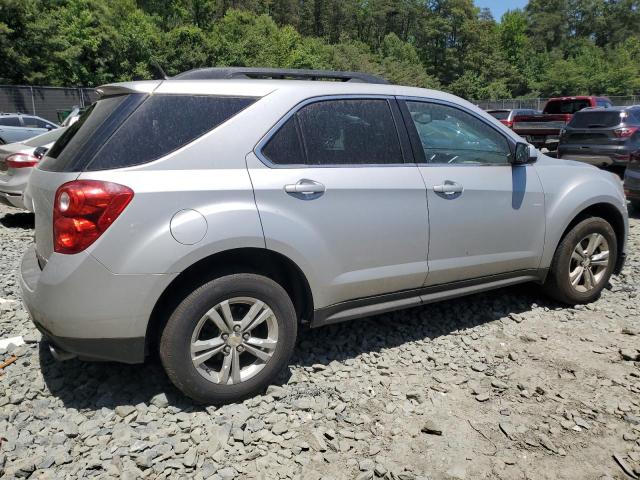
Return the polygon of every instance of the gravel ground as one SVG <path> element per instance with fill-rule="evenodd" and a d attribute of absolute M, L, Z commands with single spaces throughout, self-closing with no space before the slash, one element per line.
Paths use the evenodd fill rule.
<path fill-rule="evenodd" d="M 55 362 L 46 350 L 20 302 L 15 274 L 22 252 L 32 240 L 32 216 L 0 206 L 0 338 L 23 335 L 28 344 L 0 352 L 0 363 L 16 355 L 18 360 L 5 368 L 0 380 L 0 478 L 192 478 L 410 479 L 591 479 L 640 477 L 640 306 L 637 295 L 640 282 L 640 219 L 631 220 L 630 257 L 622 275 L 616 278 L 597 303 L 577 308 L 563 308 L 543 298 L 533 286 L 528 285 L 301 333 L 295 357 L 280 384 L 243 403 L 216 408 L 196 406 L 180 395 L 168 382 L 157 361 L 134 367 L 109 363 Z"/>

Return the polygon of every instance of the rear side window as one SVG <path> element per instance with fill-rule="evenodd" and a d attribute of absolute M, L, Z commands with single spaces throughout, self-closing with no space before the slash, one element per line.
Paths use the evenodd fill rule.
<path fill-rule="evenodd" d="M 306 163 L 306 158 L 304 153 L 297 123 L 297 119 L 295 115 L 288 119 L 276 133 L 271 138 L 261 152 L 272 162 L 279 165 L 293 165 Z"/>
<path fill-rule="evenodd" d="M 119 128 L 111 138 L 105 143 L 89 166 L 88 170 L 99 170 L 119 168 L 148 163 L 182 147 L 224 122 L 254 102 L 254 98 L 198 96 L 172 95 L 153 95 L 147 99 Z"/>
<path fill-rule="evenodd" d="M 55 128 L 54 125 L 39 118 L 35 117 L 27 116 L 23 116 L 24 127 L 35 128 Z"/>
<path fill-rule="evenodd" d="M 305 106 L 290 117 L 262 149 L 262 153 L 273 163 L 281 165 L 292 165 L 299 164 L 333 166 L 365 164 L 392 164 L 403 163 L 403 158 L 395 122 L 388 101 L 384 99 L 341 99 L 319 101 Z"/>
<path fill-rule="evenodd" d="M 308 105 L 298 112 L 301 131 L 306 151 L 308 164 L 313 165 L 385 164 L 403 163 L 402 155 L 398 135 L 389 104 L 386 100 L 377 99 L 357 100 L 340 100 L 324 101 Z"/>
<path fill-rule="evenodd" d="M 0 126 L 13 126 L 18 127 L 20 126 L 20 122 L 18 117 L 0 117 Z"/>
<path fill-rule="evenodd" d="M 585 112 L 579 112 L 574 115 L 568 126 L 575 128 L 606 128 L 615 126 L 621 123 L 621 115 L 619 111 L 600 111 L 596 112 L 592 111 L 587 111 Z"/>
<path fill-rule="evenodd" d="M 102 170 L 127 167 L 151 162 L 180 148 L 221 124 L 255 102 L 256 98 L 183 95 L 147 95 L 135 94 L 101 100 L 88 109 L 76 123 L 71 126 L 54 146 L 46 160 L 39 167 L 43 169 L 61 171 Z M 50 157 L 57 157 L 58 162 L 50 161 Z"/>

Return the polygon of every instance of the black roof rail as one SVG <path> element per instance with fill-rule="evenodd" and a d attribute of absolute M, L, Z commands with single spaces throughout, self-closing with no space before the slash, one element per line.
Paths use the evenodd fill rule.
<path fill-rule="evenodd" d="M 215 79 L 283 79 L 306 80 L 329 80 L 347 82 L 354 82 L 380 84 L 390 84 L 387 80 L 379 76 L 371 74 L 359 72 L 352 72 L 321 70 L 289 69 L 265 68 L 239 67 L 217 67 L 213 68 L 203 68 L 190 70 L 179 74 L 170 79 L 186 80 Z"/>

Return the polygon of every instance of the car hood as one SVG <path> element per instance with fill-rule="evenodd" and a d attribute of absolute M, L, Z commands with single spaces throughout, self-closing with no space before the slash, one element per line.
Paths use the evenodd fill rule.
<path fill-rule="evenodd" d="M 537 163 L 541 165 L 556 166 L 569 166 L 577 168 L 588 169 L 596 171 L 600 169 L 592 165 L 586 163 L 573 160 L 561 159 L 553 158 L 543 154 L 538 151 L 538 158 Z"/>

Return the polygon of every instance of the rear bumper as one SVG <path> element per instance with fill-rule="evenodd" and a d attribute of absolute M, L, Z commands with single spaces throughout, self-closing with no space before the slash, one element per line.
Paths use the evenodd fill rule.
<path fill-rule="evenodd" d="M 22 209 L 26 209 L 23 197 L 32 168 L 22 168 L 20 169 L 15 169 L 3 172 L 0 172 L 0 203 Z"/>
<path fill-rule="evenodd" d="M 103 338 L 97 339 L 75 338 L 63 337 L 57 336 L 48 331 L 34 320 L 34 324 L 42 334 L 44 338 L 58 349 L 71 354 L 85 360 L 115 361 L 132 364 L 141 363 L 144 361 L 145 353 L 145 337 L 127 338 Z"/>
<path fill-rule="evenodd" d="M 145 340 L 148 321 L 158 298 L 174 276 L 170 275 L 118 275 L 109 271 L 87 252 L 74 255 L 52 254 L 46 266 L 41 270 L 33 246 L 27 250 L 22 259 L 19 279 L 22 290 L 23 301 L 34 323 L 47 339 L 59 348 L 87 359 L 108 360 L 130 363 L 141 363 L 145 357 Z"/>
<path fill-rule="evenodd" d="M 626 169 L 624 180 L 624 187 L 625 193 L 627 198 L 637 200 L 635 199 L 640 199 L 640 170 L 631 167 Z"/>
<path fill-rule="evenodd" d="M 23 199 L 23 195 L 0 191 L 0 204 L 2 204 L 13 207 L 21 209 L 26 209 Z"/>
<path fill-rule="evenodd" d="M 559 145 L 558 150 L 559 158 L 579 161 L 597 166 L 626 166 L 629 161 L 629 157 L 633 151 L 623 146 L 583 146 Z"/>

